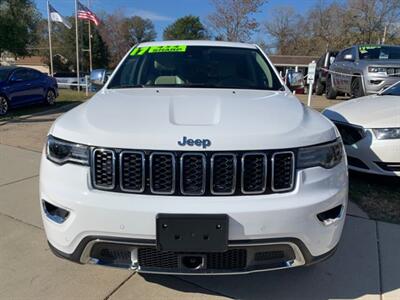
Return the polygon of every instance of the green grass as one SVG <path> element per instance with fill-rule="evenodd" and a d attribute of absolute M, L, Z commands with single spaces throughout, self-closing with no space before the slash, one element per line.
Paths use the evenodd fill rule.
<path fill-rule="evenodd" d="M 56 102 L 53 106 L 49 106 L 44 104 L 33 105 L 14 109 L 10 110 L 6 116 L 0 116 L 0 122 L 7 121 L 12 119 L 29 115 L 39 113 L 58 108 L 60 108 L 66 105 L 73 104 L 77 105 L 85 101 L 90 98 L 94 94 L 90 94 L 86 97 L 85 92 L 79 92 L 68 89 L 59 89 L 59 96 L 56 100 Z"/>
<path fill-rule="evenodd" d="M 350 181 L 349 198 L 361 207 L 368 215 L 372 219 L 400 224 L 400 178 L 363 174 L 355 172 L 350 172 Z"/>

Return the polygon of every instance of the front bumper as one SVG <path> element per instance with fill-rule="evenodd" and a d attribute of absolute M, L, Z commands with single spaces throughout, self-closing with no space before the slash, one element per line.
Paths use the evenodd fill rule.
<path fill-rule="evenodd" d="M 366 136 L 355 144 L 345 146 L 347 155 L 349 158 L 349 169 L 361 172 L 380 175 L 393 176 L 400 176 L 400 139 L 382 140 L 377 140 L 371 129 L 366 129 Z"/>
<path fill-rule="evenodd" d="M 365 90 L 366 94 L 376 94 L 394 84 L 400 80 L 400 77 L 392 76 L 384 76 L 374 75 L 370 73 L 368 73 L 365 77 L 364 83 L 365 87 Z"/>
<path fill-rule="evenodd" d="M 252 196 L 200 197 L 139 195 L 99 191 L 91 188 L 89 168 L 71 164 L 60 166 L 54 164 L 42 157 L 40 180 L 40 199 L 69 211 L 69 216 L 61 225 L 48 218 L 42 209 L 42 215 L 44 226 L 48 240 L 55 252 L 61 256 L 82 263 L 102 263 L 98 260 L 93 260 L 91 247 L 103 241 L 111 241 L 118 245 L 121 241 L 128 241 L 132 250 L 142 247 L 153 248 L 156 237 L 156 215 L 160 213 L 191 214 L 227 214 L 229 218 L 229 249 L 245 248 L 247 252 L 257 247 L 268 247 L 272 245 L 289 245 L 296 255 L 287 261 L 281 260 L 279 266 L 256 266 L 248 264 L 243 268 L 233 270 L 223 270 L 215 273 L 243 273 L 261 270 L 296 266 L 310 263 L 333 252 L 339 241 L 344 223 L 344 218 L 347 205 L 348 184 L 346 163 L 344 161 L 333 169 L 327 170 L 319 167 L 298 171 L 295 191 L 287 193 Z M 317 218 L 318 214 L 338 206 L 342 206 L 341 215 L 333 222 L 325 224 Z M 143 272 L 157 272 L 153 269 L 137 267 L 132 259 L 131 267 Z M 145 241 L 145 245 L 137 245 L 137 240 Z M 169 273 L 181 273 L 175 269 Z"/>
<path fill-rule="evenodd" d="M 116 267 L 127 268 L 142 273 L 193 275 L 202 275 L 206 274 L 219 275 L 247 274 L 257 272 L 290 268 L 299 266 L 316 264 L 327 259 L 335 253 L 337 245 L 325 254 L 316 257 L 311 255 L 306 246 L 300 240 L 292 238 L 281 238 L 262 240 L 231 241 L 227 251 L 223 253 L 183 253 L 161 252 L 156 249 L 156 241 L 148 240 L 125 239 L 121 238 L 111 239 L 109 237 L 89 236 L 82 240 L 76 250 L 71 254 L 63 253 L 49 243 L 50 250 L 58 257 L 82 264 L 93 264 Z M 205 257 L 198 268 L 189 268 L 183 264 L 184 257 Z"/>

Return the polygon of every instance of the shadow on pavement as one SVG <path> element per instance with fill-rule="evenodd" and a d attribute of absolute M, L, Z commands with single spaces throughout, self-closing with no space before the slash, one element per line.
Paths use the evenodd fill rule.
<path fill-rule="evenodd" d="M 310 267 L 306 267 L 244 275 L 220 276 L 179 276 L 184 280 L 211 291 L 237 299 L 315 299 L 319 300 L 336 299 L 352 299 L 368 295 L 379 300 L 381 291 L 379 261 L 376 230 L 376 222 L 361 218 L 347 217 L 343 236 L 337 251 L 331 258 L 319 264 Z M 179 290 L 179 286 L 169 286 L 165 276 L 152 276 L 146 275 L 145 280 Z M 392 288 L 400 288 L 400 282 Z"/>
<path fill-rule="evenodd" d="M 12 109 L 9 114 L 5 116 L 0 118 L 0 126 L 5 124 L 16 123 L 33 122 L 32 118 L 40 117 L 54 114 L 59 113 L 63 113 L 77 106 L 83 102 L 81 101 L 57 101 L 54 106 L 49 106 L 45 104 L 35 104 L 30 106 Z M 40 119 L 35 122 L 42 122 L 53 121 L 48 119 Z"/>

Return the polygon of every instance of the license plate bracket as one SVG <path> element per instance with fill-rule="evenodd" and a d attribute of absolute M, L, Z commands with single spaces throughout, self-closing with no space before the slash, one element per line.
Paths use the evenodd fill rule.
<path fill-rule="evenodd" d="M 227 250 L 228 246 L 228 231 L 229 219 L 226 214 L 158 214 L 156 218 L 156 235 L 157 249 L 163 251 L 188 252 L 222 252 Z"/>

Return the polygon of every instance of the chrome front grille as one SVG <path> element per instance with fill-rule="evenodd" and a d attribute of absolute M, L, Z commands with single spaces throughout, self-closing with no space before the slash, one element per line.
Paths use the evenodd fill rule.
<path fill-rule="evenodd" d="M 92 152 L 92 182 L 95 189 L 110 190 L 117 192 L 170 195 L 205 196 L 240 195 L 257 195 L 291 191 L 294 187 L 295 177 L 295 154 L 291 151 L 264 151 L 242 152 L 174 152 L 144 151 L 94 148 Z"/>

